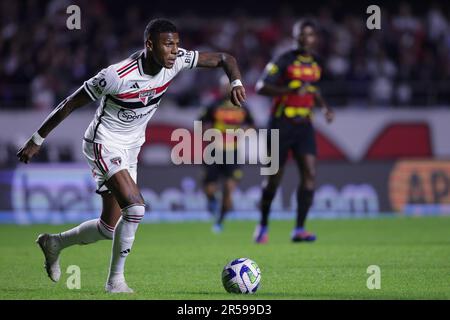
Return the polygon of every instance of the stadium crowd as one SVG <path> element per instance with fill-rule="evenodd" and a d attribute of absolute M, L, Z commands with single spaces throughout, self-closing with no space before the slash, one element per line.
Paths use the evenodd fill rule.
<path fill-rule="evenodd" d="M 395 9 L 381 7 L 382 30 L 369 30 L 366 26 L 367 13 L 358 14 L 334 9 L 333 2 L 311 13 L 322 30 L 319 52 L 324 66 L 323 90 L 332 104 L 337 106 L 356 105 L 362 106 L 373 105 L 440 105 L 450 101 L 450 26 L 449 11 L 436 4 L 429 5 L 428 10 L 419 12 L 406 3 L 399 3 Z M 2 1 L 0 11 L 0 94 L 1 108 L 32 108 L 40 110 L 49 110 L 84 81 L 96 73 L 101 68 L 122 59 L 143 46 L 143 30 L 150 16 L 137 5 L 121 6 L 120 11 L 112 10 L 108 0 L 81 0 L 76 2 L 81 8 L 81 30 L 67 30 L 66 23 L 68 16 L 65 9 L 73 3 L 65 0 L 40 1 L 32 0 L 18 1 Z M 221 50 L 229 52 L 236 56 L 241 66 L 249 95 L 254 94 L 253 87 L 266 63 L 275 56 L 291 45 L 290 32 L 293 24 L 301 13 L 284 6 L 271 17 L 251 17 L 243 10 L 235 10 L 227 16 L 218 17 L 195 14 L 191 11 L 172 17 L 177 24 L 181 35 L 182 47 L 201 50 Z M 214 73 L 198 71 L 182 73 L 171 88 L 171 97 L 175 105 L 182 107 L 204 104 L 214 97 L 218 77 Z M 152 12 L 153 16 L 159 16 L 158 12 Z"/>

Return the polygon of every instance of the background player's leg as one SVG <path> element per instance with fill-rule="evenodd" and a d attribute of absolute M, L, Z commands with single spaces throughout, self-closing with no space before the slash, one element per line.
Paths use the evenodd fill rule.
<path fill-rule="evenodd" d="M 292 139 L 292 135 L 289 129 L 280 129 L 280 125 L 274 125 L 272 129 L 278 129 L 280 134 L 277 149 L 279 157 L 279 169 L 277 173 L 269 176 L 264 180 L 262 190 L 262 196 L 260 204 L 261 218 L 260 222 L 256 227 L 253 237 L 255 242 L 260 243 L 266 243 L 268 240 L 268 227 L 270 210 L 272 202 L 276 194 L 277 189 L 281 181 L 284 171 L 284 167 L 288 157 L 289 150 L 291 149 Z M 268 135 L 268 142 L 267 151 L 272 150 L 272 146 L 271 135 Z"/>
<path fill-rule="evenodd" d="M 208 212 L 212 214 L 210 215 L 214 215 L 217 213 L 218 207 L 218 202 L 216 197 L 217 187 L 217 183 L 214 181 L 209 181 L 211 182 L 206 182 L 204 186 L 204 191 L 207 198 L 207 206 Z"/>
<path fill-rule="evenodd" d="M 228 211 L 230 211 L 232 207 L 232 194 L 234 191 L 236 187 L 236 181 L 232 178 L 226 178 L 224 182 L 223 188 L 223 192 L 221 209 L 219 217 L 216 224 L 221 227 L 222 227 L 223 222 Z"/>
<path fill-rule="evenodd" d="M 315 236 L 305 231 L 304 227 L 308 212 L 313 202 L 314 192 L 315 187 L 316 157 L 311 154 L 295 155 L 295 157 L 301 176 L 301 182 L 297 190 L 297 212 L 296 227 L 293 233 L 294 242 L 297 237 L 299 242 L 303 240 L 310 241 L 315 240 Z"/>
<path fill-rule="evenodd" d="M 263 226 L 267 226 L 269 221 L 270 208 L 273 200 L 276 194 L 277 189 L 281 181 L 284 172 L 284 168 L 280 168 L 278 172 L 274 175 L 269 176 L 265 182 L 263 188 L 262 192 L 261 209 L 261 219 L 260 224 Z"/>
<path fill-rule="evenodd" d="M 260 222 L 256 227 L 253 237 L 256 243 L 266 243 L 268 240 L 268 226 L 270 210 L 271 205 L 274 198 L 276 194 L 277 189 L 283 175 L 284 168 L 281 165 L 279 171 L 275 174 L 268 177 L 263 184 L 262 197 L 260 205 L 261 214 L 261 218 Z"/>
<path fill-rule="evenodd" d="M 217 182 L 218 184 L 219 177 L 218 164 L 212 164 L 210 165 L 206 165 L 204 170 L 205 174 L 203 181 L 204 191 L 207 198 L 207 208 L 211 215 L 215 216 L 218 213 L 219 205 L 216 194 L 218 189 Z"/>
<path fill-rule="evenodd" d="M 140 192 L 138 187 L 127 170 L 121 170 L 113 175 L 106 183 L 109 190 L 111 190 L 121 209 L 122 216 L 119 219 L 115 229 L 112 250 L 112 255 L 109 273 L 105 289 L 109 292 L 133 292 L 126 284 L 124 276 L 124 270 L 126 258 L 130 252 L 133 244 L 138 226 L 144 216 L 145 210 L 144 200 Z"/>
<path fill-rule="evenodd" d="M 315 184 L 315 166 L 316 160 L 314 155 L 306 154 L 296 157 L 298 167 L 300 171 L 301 177 L 301 182 L 297 190 L 297 216 L 296 227 L 303 228 L 304 226 L 308 211 L 312 204 L 313 200 Z"/>
<path fill-rule="evenodd" d="M 273 175 L 267 176 L 263 183 L 262 194 L 261 203 L 260 201 L 261 217 L 260 226 L 267 227 L 269 218 L 270 208 L 273 200 L 276 194 L 277 189 L 281 181 L 283 174 L 285 165 L 287 161 L 290 148 L 291 150 L 292 140 L 292 136 L 290 128 L 279 129 L 280 124 L 274 126 L 275 129 L 279 130 L 279 139 L 277 148 L 279 160 L 279 169 L 277 173 Z M 272 150 L 272 146 L 271 135 L 268 135 L 268 144 L 267 149 L 268 151 Z"/>

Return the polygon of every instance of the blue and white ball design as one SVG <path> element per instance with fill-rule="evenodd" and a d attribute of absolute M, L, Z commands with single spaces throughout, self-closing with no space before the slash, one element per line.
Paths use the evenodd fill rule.
<path fill-rule="evenodd" d="M 222 282 L 224 287 L 227 292 L 233 293 L 237 293 L 252 294 L 256 292 L 259 286 L 261 278 L 261 274 L 260 269 L 256 263 L 250 259 L 246 258 L 240 258 L 232 261 L 225 266 L 222 273 Z"/>

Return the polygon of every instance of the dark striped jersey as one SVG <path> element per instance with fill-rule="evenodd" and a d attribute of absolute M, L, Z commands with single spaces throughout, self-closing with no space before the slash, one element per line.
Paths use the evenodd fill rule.
<path fill-rule="evenodd" d="M 318 89 L 317 85 L 321 77 L 322 70 L 316 56 L 310 55 L 299 49 L 295 50 L 290 50 L 268 63 L 260 80 L 266 83 L 296 89 L 303 89 L 301 93 L 295 92 L 275 97 L 273 103 L 272 114 L 274 117 L 303 118 L 310 118 L 315 102 L 315 94 Z"/>
<path fill-rule="evenodd" d="M 247 127 L 254 126 L 254 121 L 248 109 L 244 106 L 240 107 L 234 106 L 228 98 L 217 102 L 208 107 L 203 113 L 199 119 L 201 121 L 207 124 L 210 124 L 212 128 L 219 130 L 222 134 L 222 141 L 214 141 L 216 149 L 233 150 L 236 148 L 236 140 L 234 136 L 225 134 L 227 129 L 237 129 L 241 128 L 244 129 Z"/>

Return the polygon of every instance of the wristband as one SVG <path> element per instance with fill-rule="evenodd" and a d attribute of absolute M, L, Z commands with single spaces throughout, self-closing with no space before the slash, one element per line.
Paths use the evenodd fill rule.
<path fill-rule="evenodd" d="M 243 85 L 240 79 L 237 79 L 231 82 L 231 87 L 233 88 L 237 86 L 243 86 Z"/>
<path fill-rule="evenodd" d="M 40 146 L 44 142 L 45 138 L 41 137 L 39 133 L 36 131 L 31 138 L 31 139 L 36 145 Z"/>

